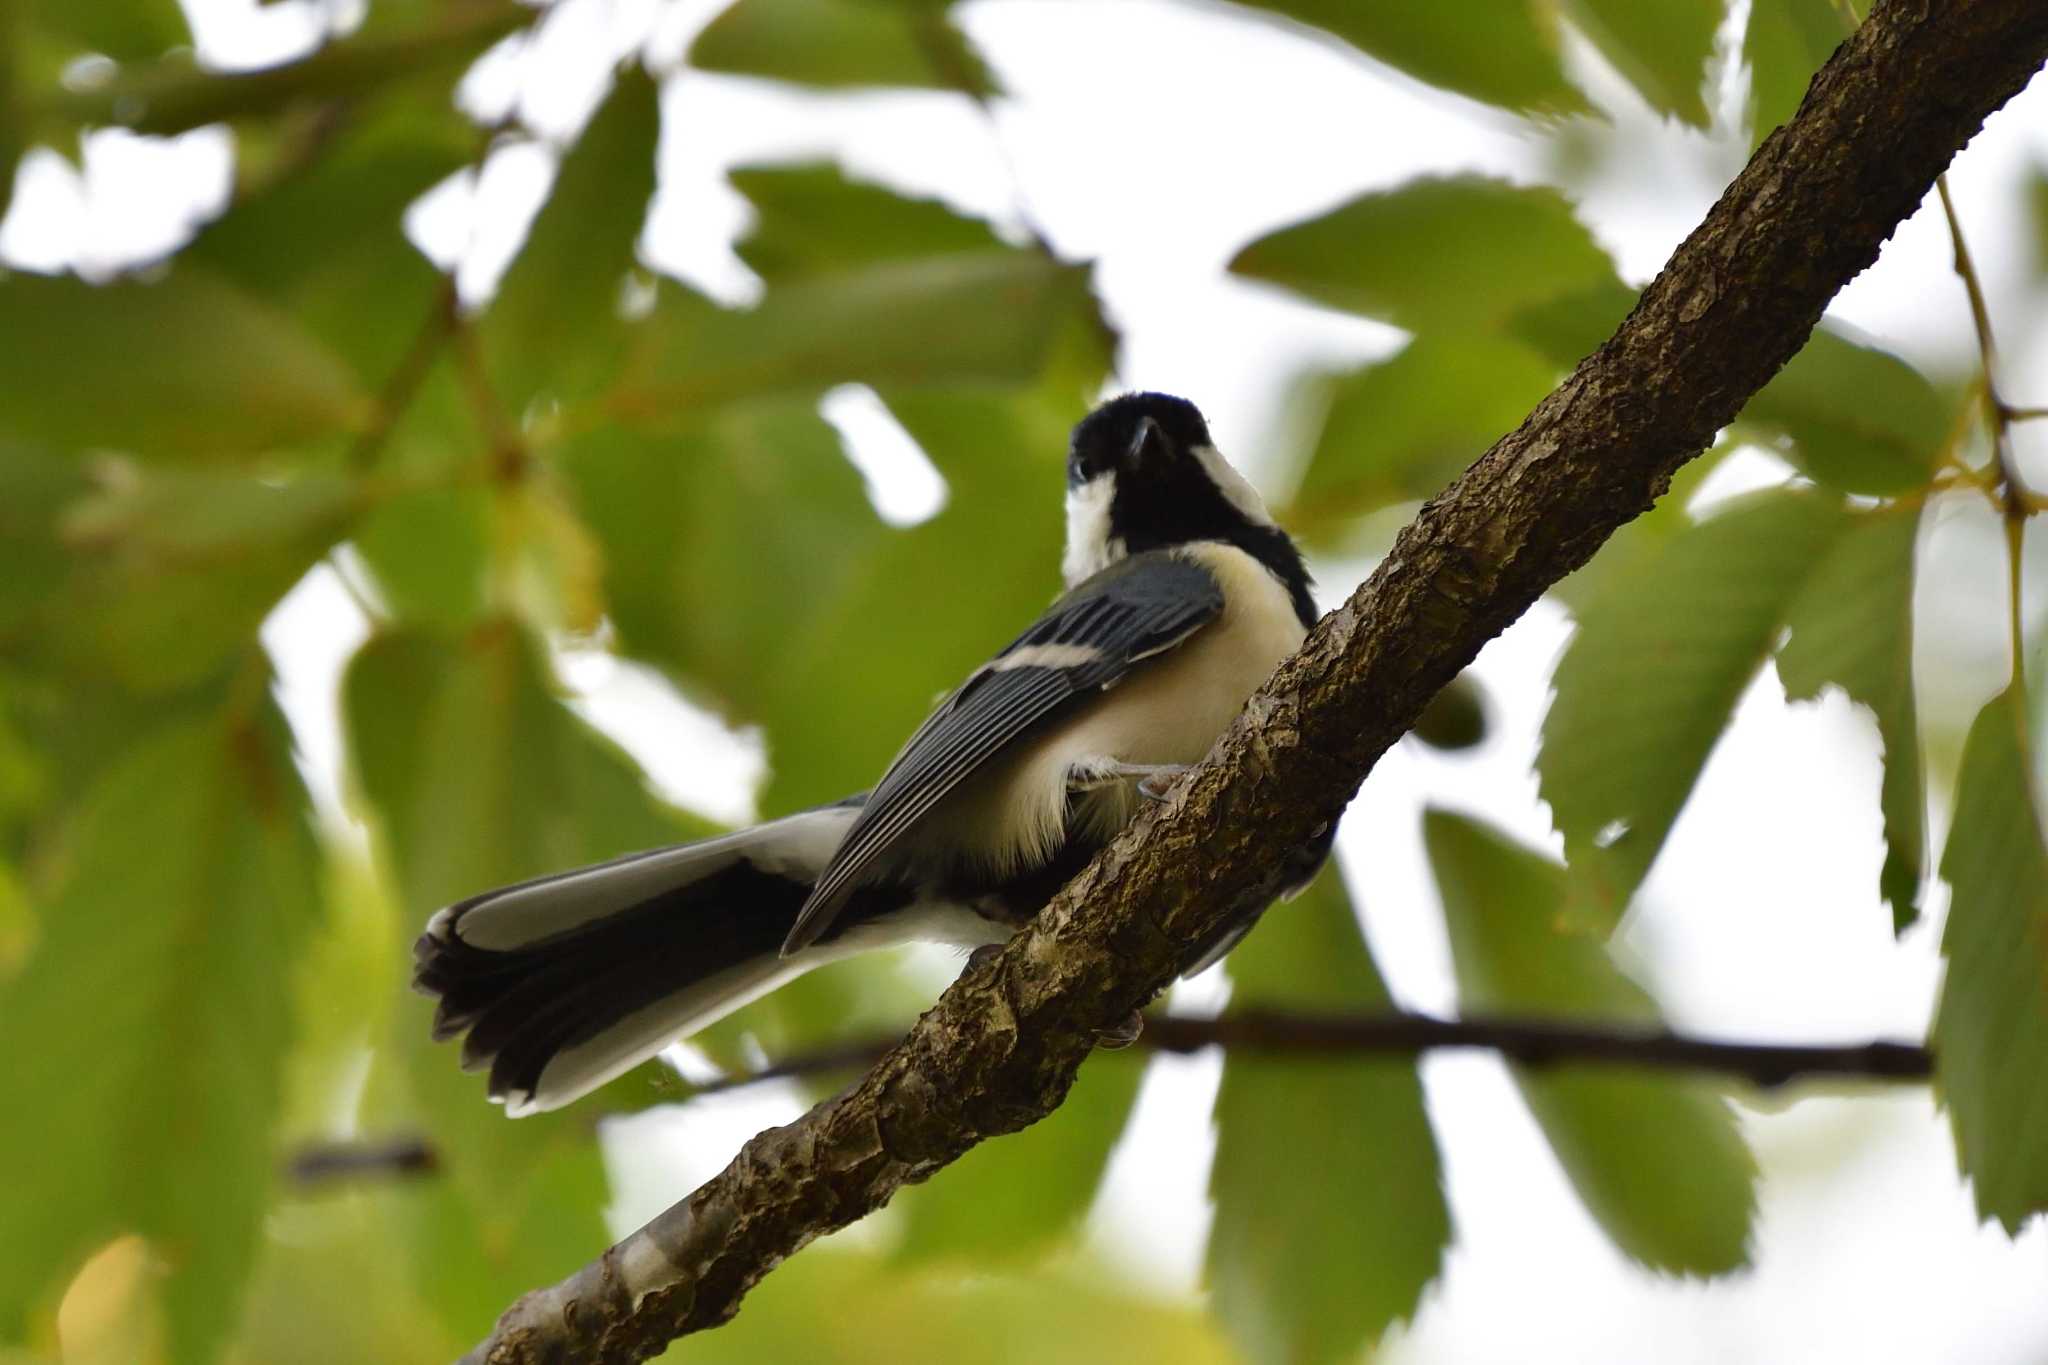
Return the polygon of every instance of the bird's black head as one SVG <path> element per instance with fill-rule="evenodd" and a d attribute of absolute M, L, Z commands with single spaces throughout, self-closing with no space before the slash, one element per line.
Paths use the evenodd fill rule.
<path fill-rule="evenodd" d="M 1286 587 L 1305 626 L 1315 619 L 1309 576 L 1291 539 L 1274 522 L 1256 491 L 1216 450 L 1201 412 L 1190 402 L 1167 394 L 1143 392 L 1123 395 L 1101 404 L 1075 427 L 1068 463 L 1067 542 L 1063 571 L 1069 586 L 1129 554 L 1200 541 L 1221 541 L 1237 546 L 1264 564 Z"/>

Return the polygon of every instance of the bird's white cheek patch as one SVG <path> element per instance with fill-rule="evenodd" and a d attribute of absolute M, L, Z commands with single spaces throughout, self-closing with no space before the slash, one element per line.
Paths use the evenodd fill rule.
<path fill-rule="evenodd" d="M 1062 570 L 1065 583 L 1070 588 L 1125 556 L 1125 548 L 1121 540 L 1112 535 L 1110 512 L 1115 490 L 1114 476 L 1106 472 L 1068 491 L 1066 502 L 1067 528 Z"/>
<path fill-rule="evenodd" d="M 1218 490 L 1240 514 L 1255 525 L 1269 527 L 1275 524 L 1263 500 L 1253 487 L 1221 454 L 1213 445 L 1199 445 L 1192 448 L 1192 452 Z"/>

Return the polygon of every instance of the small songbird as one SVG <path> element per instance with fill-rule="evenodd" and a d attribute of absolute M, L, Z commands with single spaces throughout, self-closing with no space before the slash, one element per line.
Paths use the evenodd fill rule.
<path fill-rule="evenodd" d="M 1063 596 L 936 707 L 869 792 L 720 838 L 660 848 L 482 893 L 438 911 L 416 943 L 416 986 L 437 998 L 436 1037 L 464 1035 L 463 1067 L 489 1069 L 489 1093 L 514 1116 L 562 1107 L 665 1047 L 815 966 L 867 949 L 921 939 L 972 948 L 1004 940 L 1115 836 L 1145 797 L 1206 754 L 1260 684 L 1299 646 L 1316 615 L 1301 554 L 1245 479 L 1222 458 L 1194 404 L 1159 393 L 1132 393 L 1103 403 L 1074 428 L 1069 461 Z M 1297 885 L 1310 879 L 1329 849 L 1327 835 L 1286 870 Z M 1230 948 L 1243 929 L 1206 948 L 1204 966 Z"/>

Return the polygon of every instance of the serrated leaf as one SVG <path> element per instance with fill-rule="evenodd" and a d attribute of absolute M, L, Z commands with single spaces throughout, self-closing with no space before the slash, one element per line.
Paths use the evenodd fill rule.
<path fill-rule="evenodd" d="M 1917 919 L 1925 859 L 1925 797 L 1912 669 L 1914 568 L 1920 506 L 1907 503 L 1856 516 L 1829 553 L 1817 565 L 1787 613 L 1791 636 L 1778 652 L 1777 667 L 1789 699 L 1815 699 L 1827 686 L 1836 686 L 1875 715 L 1884 749 L 1884 772 L 1881 795 L 1886 853 L 1879 888 L 1892 909 L 1895 930 L 1902 932 Z"/>
<path fill-rule="evenodd" d="M 1931 1035 L 1937 1058 L 1937 1086 L 1955 1133 L 1960 1167 L 1972 1179 L 1979 1217 L 1998 1220 L 2010 1236 L 2032 1215 L 2048 1207 L 2048 1107 L 2040 1104 L 2041 1078 L 2048 1070 L 2048 841 L 2044 841 L 2023 690 L 2016 686 L 1986 704 L 1970 730 L 1957 780 L 1954 816 L 1940 870 L 1954 893 L 1941 945 L 1948 969 Z"/>
<path fill-rule="evenodd" d="M 15 1049 L 10 1066 L 10 1102 L 0 1109 L 0 1156 L 10 1169 L 37 1172 L 34 1198 L 14 1201 L 0 1257 L 0 1329 L 18 1337 L 24 1315 L 95 1245 L 123 1230 L 143 1233 L 168 1270 L 164 1291 L 176 1358 L 208 1357 L 232 1323 L 254 1258 L 268 1191 L 281 1077 L 291 1026 L 290 969 L 317 911 L 316 857 L 287 733 L 258 684 L 245 690 L 258 714 L 236 710 L 162 727 L 97 781 L 76 821 L 72 862 L 40 918 L 42 935 L 25 971 L 0 990 L 0 1030 L 35 1046 Z"/>
<path fill-rule="evenodd" d="M 896 1255 L 907 1263 L 959 1260 L 978 1269 L 1040 1257 L 1076 1228 L 1091 1207 L 1109 1157 L 1130 1113 L 1144 1068 L 1136 1057 L 1099 1052 L 1087 1062 L 1059 1110 L 1044 1121 L 1000 1141 L 980 1145 L 949 1169 L 945 1178 L 905 1189 L 891 1203 L 904 1220 Z"/>
<path fill-rule="evenodd" d="M 1431 497 L 1522 420 L 1555 383 L 1556 368 L 1513 340 L 1454 332 L 1418 336 L 1397 356 L 1331 381 L 1330 405 L 1317 446 L 1284 518 L 1291 529 L 1315 546 L 1338 541 L 1356 517 L 1392 503 Z"/>
<path fill-rule="evenodd" d="M 1470 0 L 1458 6 L 1411 4 L 1359 4 L 1352 0 L 1253 0 L 1242 8 L 1270 12 L 1330 33 L 1417 80 L 1519 113 L 1564 114 L 1585 110 L 1585 99 L 1564 75 L 1553 11 L 1529 0 Z"/>
<path fill-rule="evenodd" d="M 851 179 L 830 163 L 744 167 L 729 172 L 730 181 L 754 206 L 757 220 L 735 246 L 745 263 L 771 284 L 882 264 L 957 253 L 999 249 L 1003 245 L 985 223 L 958 214 L 936 201 L 910 198 Z"/>
<path fill-rule="evenodd" d="M 224 460 L 351 430 L 368 414 L 368 399 L 344 363 L 290 317 L 203 268 L 179 266 L 164 279 L 91 286 L 77 279 L 14 275 L 0 281 L 0 335 L 34 339 L 34 344 L 15 347 L 0 369 L 0 431 L 65 448 L 112 447 L 147 456 Z"/>
<path fill-rule="evenodd" d="M 1803 490 L 1769 489 L 1741 500 L 1673 537 L 1663 551 L 1580 611 L 1579 629 L 1557 668 L 1538 761 L 1540 791 L 1564 840 L 1574 882 L 1573 913 L 1603 927 L 1615 924 L 1653 862 L 1741 694 L 1773 647 L 1795 594 L 1847 525 L 1845 510 L 1834 498 Z"/>
<path fill-rule="evenodd" d="M 1753 0 L 1745 37 L 1745 54 L 1751 73 L 1751 122 L 1753 146 L 1794 116 L 1813 76 L 1847 37 L 1847 24 L 1833 0 Z"/>
<path fill-rule="evenodd" d="M 968 41 L 947 17 L 945 5 L 911 0 L 746 0 L 725 10 L 700 33 L 689 53 L 691 64 L 699 69 L 761 76 L 831 88 L 894 86 L 955 90 L 981 97 L 996 93 L 994 81 Z"/>
<path fill-rule="evenodd" d="M 1027 384 L 1041 375 L 1075 331 L 1100 329 L 1086 269 L 1057 263 L 1037 253 L 1005 250 L 953 253 L 787 284 L 772 290 L 756 309 L 724 310 L 678 288 L 663 285 L 660 303 L 646 325 L 647 352 L 610 404 L 615 416 L 635 424 L 658 425 L 688 421 L 719 404 L 743 398 L 793 394 L 814 395 L 843 382 L 882 387 Z"/>
<path fill-rule="evenodd" d="M 1378 318 L 1418 333 L 1470 329 L 1493 324 L 1530 305 L 1613 281 L 1613 264 L 1573 214 L 1569 201 L 1552 189 L 1519 187 L 1475 176 L 1415 180 L 1392 190 L 1368 193 L 1321 216 L 1262 237 L 1241 249 L 1229 264 L 1232 272 L 1278 284 L 1320 303 Z"/>
<path fill-rule="evenodd" d="M 203 264 L 294 319 L 349 364 L 365 389 L 381 389 L 434 316 L 444 278 L 404 234 L 403 213 L 414 200 L 471 159 L 477 134 L 453 109 L 429 110 L 409 102 L 392 104 L 347 125 L 311 167 L 254 185 L 186 248 L 180 260 Z"/>
<path fill-rule="evenodd" d="M 1702 93 L 1716 32 L 1725 12 L 1720 0 L 1570 0 L 1566 13 L 1654 109 L 1701 129 L 1709 127 L 1709 113 Z"/>
<path fill-rule="evenodd" d="M 586 396 L 614 378 L 626 350 L 626 327 L 620 315 L 622 292 L 655 184 L 654 156 L 660 125 L 658 89 L 652 77 L 635 63 L 619 73 L 614 89 L 561 162 L 553 187 L 478 327 L 497 396 L 515 416 L 540 392 L 567 403 Z"/>
<path fill-rule="evenodd" d="M 1537 1070 L 1515 1066 L 1513 1077 L 1585 1208 L 1624 1254 L 1655 1270 L 1693 1275 L 1721 1275 L 1746 1265 L 1756 1210 L 1756 1166 L 1726 1103 L 1711 1084 L 1699 1079 L 1566 1066 Z M 1659 1018 L 1654 1000 L 1614 964 L 1600 938 L 1564 928 L 1565 870 L 1474 820 L 1433 809 L 1424 817 L 1427 848 L 1441 892 L 1463 1010 L 1645 1025 Z"/>
<path fill-rule="evenodd" d="M 1953 408 L 1916 369 L 1893 355 L 1852 341 L 1823 325 L 1791 360 L 1745 407 L 1735 423 L 1739 432 L 1777 448 L 1814 479 L 1845 492 L 1877 496 L 1895 495 L 1925 487 L 1941 460 L 1953 420 Z"/>
<path fill-rule="evenodd" d="M 1353 1359 L 1392 1324 L 1412 1316 L 1425 1289 L 1439 1275 L 1451 1232 L 1439 1158 L 1413 1058 L 1348 1058 L 1290 1060 L 1234 1051 L 1227 1056 L 1214 1116 L 1219 1139 L 1209 1187 L 1216 1208 L 1206 1266 L 1214 1308 L 1248 1360 L 1304 1363 Z M 1297 901 L 1273 908 L 1227 961 L 1235 987 L 1231 1012 L 1264 1007 L 1372 1013 L 1391 1009 L 1391 999 L 1368 950 L 1337 872 L 1332 867 Z"/>

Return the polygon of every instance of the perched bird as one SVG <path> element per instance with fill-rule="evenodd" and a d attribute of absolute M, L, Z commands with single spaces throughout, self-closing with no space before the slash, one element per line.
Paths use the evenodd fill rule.
<path fill-rule="evenodd" d="M 438 911 L 416 943 L 416 986 L 437 998 L 436 1037 L 464 1035 L 463 1066 L 489 1069 L 489 1091 L 513 1116 L 562 1107 L 694 1031 L 811 968 L 862 950 L 920 939 L 972 948 L 1005 939 L 1104 847 L 1163 781 L 1202 758 L 1260 684 L 1300 644 L 1315 614 L 1303 558 L 1251 487 L 1220 455 L 1196 406 L 1174 396 L 1137 392 L 1105 402 L 1075 427 L 1068 464 L 1065 594 L 935 708 L 868 793 L 711 840 L 665 847 L 483 893 Z M 1326 836 L 1287 872 L 1305 884 L 1328 851 Z M 1242 930 L 1204 954 L 1212 962 Z"/>

